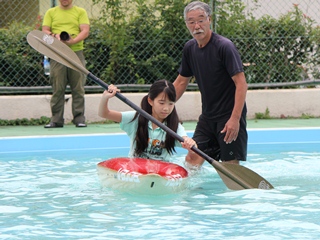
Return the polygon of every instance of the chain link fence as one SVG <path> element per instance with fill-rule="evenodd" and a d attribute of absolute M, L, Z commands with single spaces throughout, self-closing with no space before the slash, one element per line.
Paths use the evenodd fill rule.
<path fill-rule="evenodd" d="M 135 0 L 74 0 L 74 4 L 86 9 L 91 21 L 91 29 L 89 38 L 85 42 L 86 68 L 104 81 L 122 86 L 122 91 L 141 91 L 148 88 L 155 80 L 164 78 L 173 81 L 177 75 L 184 43 L 191 37 L 185 26 L 183 16 L 183 8 L 190 1 L 176 0 L 139 1 Z M 212 26 L 214 31 L 231 39 L 236 45 L 241 53 L 249 88 L 271 88 L 316 87 L 320 82 L 319 71 L 320 57 L 319 53 L 320 33 L 320 0 L 238 0 L 207 0 L 213 9 Z M 58 0 L 0 0 L 0 94 L 33 94 L 50 93 L 49 77 L 44 74 L 43 65 L 43 56 L 30 47 L 26 40 L 27 33 L 35 28 L 41 30 L 42 19 L 47 9 L 58 4 Z M 86 87 L 86 93 L 101 92 L 101 88 L 88 80 Z M 189 89 L 197 89 L 195 78 Z"/>

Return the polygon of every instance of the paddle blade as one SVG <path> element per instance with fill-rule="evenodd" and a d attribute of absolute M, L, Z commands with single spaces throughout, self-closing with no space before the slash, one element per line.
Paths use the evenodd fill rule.
<path fill-rule="evenodd" d="M 223 172 L 218 170 L 216 167 L 216 169 L 221 178 L 227 187 L 232 190 L 238 190 L 255 188 L 262 189 L 273 189 L 274 187 L 266 180 L 258 174 L 251 170 L 243 166 L 237 164 L 225 163 L 220 163 L 223 167 L 225 169 Z M 235 178 L 240 180 L 235 180 Z"/>
<path fill-rule="evenodd" d="M 89 71 L 83 66 L 80 60 L 74 51 L 68 46 L 54 37 L 47 34 L 41 31 L 37 30 L 32 30 L 34 31 L 29 32 L 27 36 L 27 40 L 30 46 L 40 53 L 47 56 L 52 59 L 68 67 L 85 74 L 85 75 L 89 75 Z"/>

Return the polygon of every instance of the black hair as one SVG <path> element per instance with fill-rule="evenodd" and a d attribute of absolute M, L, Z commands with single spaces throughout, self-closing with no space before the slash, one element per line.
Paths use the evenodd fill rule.
<path fill-rule="evenodd" d="M 153 101 L 160 93 L 164 92 L 166 96 L 171 102 L 176 102 L 176 92 L 173 84 L 166 80 L 159 80 L 154 82 L 150 88 L 148 95 L 144 96 L 141 102 L 141 108 L 147 112 L 148 114 L 152 115 L 152 106 L 148 102 L 148 97 Z M 136 144 L 135 155 L 138 156 L 148 147 L 148 138 L 149 140 L 148 131 L 148 122 L 149 120 L 144 117 L 137 112 L 134 117 L 132 121 L 138 117 L 138 125 L 135 140 Z M 178 115 L 175 106 L 171 113 L 166 119 L 166 125 L 176 133 L 178 127 L 179 121 Z M 175 152 L 175 138 L 170 135 L 171 134 L 166 134 L 165 147 L 167 151 L 171 154 Z"/>

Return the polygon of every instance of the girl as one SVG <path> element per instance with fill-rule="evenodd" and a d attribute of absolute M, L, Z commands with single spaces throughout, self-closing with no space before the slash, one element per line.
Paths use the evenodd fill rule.
<path fill-rule="evenodd" d="M 176 96 L 175 88 L 172 83 L 165 80 L 158 80 L 150 88 L 149 93 L 141 100 L 141 108 L 151 115 L 159 121 L 165 124 L 183 138 L 184 142 L 180 143 L 162 129 L 136 112 L 135 111 L 121 112 L 108 109 L 108 100 L 115 96 L 116 92 L 120 92 L 115 85 L 109 85 L 108 90 L 104 92 L 100 102 L 99 111 L 99 116 L 120 123 L 120 128 L 126 132 L 130 138 L 130 150 L 129 157 L 139 157 L 169 161 L 171 156 L 175 150 L 176 145 L 181 146 L 189 151 L 193 157 L 189 160 L 190 164 L 195 165 L 193 164 L 202 158 L 191 150 L 191 147 L 196 144 L 194 140 L 188 137 L 183 126 L 179 122 L 179 120 L 175 106 Z"/>

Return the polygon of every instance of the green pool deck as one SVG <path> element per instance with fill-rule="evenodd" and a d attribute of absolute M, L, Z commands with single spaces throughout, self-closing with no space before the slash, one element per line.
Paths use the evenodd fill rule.
<path fill-rule="evenodd" d="M 119 133 L 124 132 L 119 128 L 119 124 L 115 123 L 111 124 L 96 124 L 92 123 L 87 125 L 89 126 L 85 128 L 76 128 L 74 125 L 70 124 L 65 125 L 63 128 L 59 128 L 47 129 L 42 126 L 0 126 L 0 137 L 16 137 L 39 136 L 66 135 L 77 135 L 96 134 L 115 133 Z M 269 128 L 297 128 L 316 127 L 320 127 L 320 118 L 313 118 L 309 119 L 272 119 L 250 120 L 247 121 L 248 129 Z M 196 122 L 184 122 L 183 125 L 186 130 L 191 130 L 191 131 L 195 129 Z"/>

